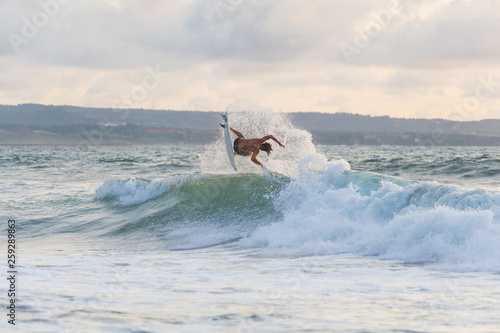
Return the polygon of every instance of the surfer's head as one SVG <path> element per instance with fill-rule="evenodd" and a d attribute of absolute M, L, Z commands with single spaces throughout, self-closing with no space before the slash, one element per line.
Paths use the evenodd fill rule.
<path fill-rule="evenodd" d="M 266 155 L 270 155 L 271 151 L 272 151 L 272 147 L 270 143 L 265 142 L 260 145 L 260 150 L 262 151 L 264 151 L 268 154 Z"/>

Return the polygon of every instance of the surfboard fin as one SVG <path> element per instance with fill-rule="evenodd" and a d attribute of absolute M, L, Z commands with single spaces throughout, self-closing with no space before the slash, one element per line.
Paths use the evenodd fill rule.
<path fill-rule="evenodd" d="M 225 128 L 225 125 L 224 124 L 220 124 L 221 127 L 224 128 Z"/>

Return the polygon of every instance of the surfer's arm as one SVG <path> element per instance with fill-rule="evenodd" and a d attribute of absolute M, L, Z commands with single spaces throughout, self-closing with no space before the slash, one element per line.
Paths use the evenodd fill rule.
<path fill-rule="evenodd" d="M 230 130 L 238 137 L 244 137 L 242 133 L 236 130 L 231 127 L 230 126 Z"/>
<path fill-rule="evenodd" d="M 261 143 L 262 143 L 270 139 L 274 140 L 277 143 L 282 147 L 285 148 L 285 146 L 272 135 L 268 135 L 262 138 L 261 139 Z"/>
<path fill-rule="evenodd" d="M 251 157 L 251 161 L 258 165 L 261 165 L 259 166 L 264 167 L 261 163 L 261 162 L 258 161 L 257 158 L 256 158 L 259 153 L 259 150 L 255 150 L 252 155 Z"/>

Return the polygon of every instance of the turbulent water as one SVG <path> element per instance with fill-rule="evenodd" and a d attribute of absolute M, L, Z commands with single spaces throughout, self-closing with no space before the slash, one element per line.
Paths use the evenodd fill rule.
<path fill-rule="evenodd" d="M 7 235 L 7 219 L 16 219 L 18 269 L 16 328 L 24 332 L 224 332 L 338 331 L 497 332 L 500 323 L 500 147 L 361 147 L 315 146 L 309 133 L 294 127 L 285 117 L 271 112 L 253 113 L 235 113 L 229 118 L 233 125 L 249 138 L 272 133 L 285 144 L 286 150 L 274 144 L 272 156 L 258 155 L 269 170 L 264 172 L 247 158 L 237 157 L 239 172 L 233 172 L 225 154 L 222 138 L 203 147 L 0 147 L 0 159 L 2 234 Z M 11 328 L 5 318 L 0 327 Z"/>

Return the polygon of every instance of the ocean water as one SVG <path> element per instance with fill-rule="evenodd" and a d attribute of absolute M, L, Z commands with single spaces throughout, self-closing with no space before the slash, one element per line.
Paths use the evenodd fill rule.
<path fill-rule="evenodd" d="M 500 147 L 363 147 L 317 146 L 309 133 L 294 126 L 282 115 L 269 112 L 255 113 L 234 113 L 229 120 L 248 137 L 272 133 L 286 144 L 286 150 L 274 144 L 272 156 L 258 155 L 269 170 L 264 172 L 247 158 L 237 157 L 238 173 L 231 170 L 221 138 L 204 146 L 58 147 L 0 147 L 1 204 L 4 273 L 7 277 L 7 219 L 16 219 L 16 327 L 7 323 L 8 281 L 4 279 L 2 331 L 39 332 L 498 332 L 500 328 Z"/>

